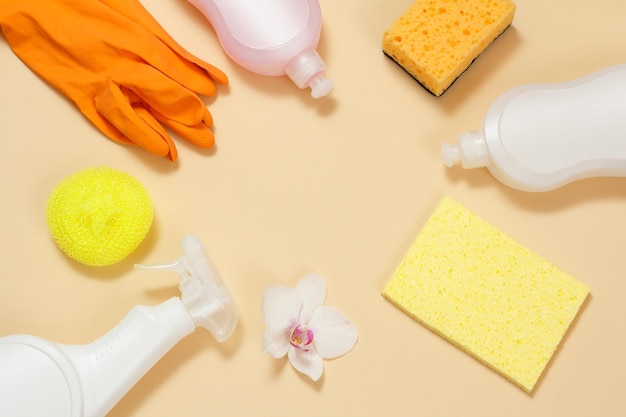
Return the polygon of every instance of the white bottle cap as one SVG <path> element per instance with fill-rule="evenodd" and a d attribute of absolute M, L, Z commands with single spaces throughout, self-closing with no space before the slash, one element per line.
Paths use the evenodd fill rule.
<path fill-rule="evenodd" d="M 308 87 L 311 88 L 311 96 L 314 98 L 319 98 L 328 94 L 333 86 L 332 80 L 325 78 L 324 74 L 326 67 L 322 59 L 315 50 L 307 50 L 290 62 L 285 71 L 288 76 L 299 88 L 303 89 Z"/>
<path fill-rule="evenodd" d="M 472 168 L 486 167 L 490 164 L 490 160 L 484 135 L 481 131 L 469 131 L 458 136 L 457 144 L 453 144 L 443 143 L 441 150 L 441 157 L 444 163 L 447 167 L 451 167 L 460 162 L 463 168 L 467 169 Z"/>

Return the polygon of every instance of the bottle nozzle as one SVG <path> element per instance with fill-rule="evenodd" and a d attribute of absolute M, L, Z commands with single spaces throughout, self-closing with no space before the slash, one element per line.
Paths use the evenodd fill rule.
<path fill-rule="evenodd" d="M 440 154 L 443 161 L 448 168 L 460 163 L 464 169 L 484 167 L 490 165 L 490 160 L 485 139 L 482 131 L 469 131 L 458 136 L 457 144 L 443 143 Z"/>
<path fill-rule="evenodd" d="M 288 66 L 285 71 L 289 78 L 301 89 L 307 88 L 311 88 L 311 96 L 314 98 L 319 98 L 328 94 L 331 90 L 333 86 L 332 80 L 325 78 L 323 74 L 327 68 L 319 55 L 315 50 L 308 50 L 296 57 Z"/>
<path fill-rule="evenodd" d="M 196 325 L 206 329 L 220 342 L 225 340 L 233 333 L 238 321 L 238 314 L 236 306 L 230 292 L 221 279 L 217 271 L 213 266 L 199 238 L 193 235 L 184 237 L 182 244 L 185 255 L 175 261 L 168 263 L 148 265 L 134 265 L 139 269 L 161 269 L 172 270 L 178 273 L 180 277 L 179 287 L 182 301 Z"/>
<path fill-rule="evenodd" d="M 325 96 L 332 90 L 333 86 L 333 81 L 324 77 L 324 76 L 320 74 L 310 81 L 311 95 L 314 98 L 319 98 Z"/>
<path fill-rule="evenodd" d="M 449 168 L 452 167 L 461 161 L 461 150 L 459 145 L 455 144 L 443 143 L 440 154 L 445 166 Z"/>

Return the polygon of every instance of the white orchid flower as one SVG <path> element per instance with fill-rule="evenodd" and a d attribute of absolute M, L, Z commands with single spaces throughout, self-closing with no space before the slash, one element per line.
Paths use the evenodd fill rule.
<path fill-rule="evenodd" d="M 358 336 L 355 326 L 340 312 L 332 307 L 323 305 L 326 295 L 326 288 L 322 279 L 318 274 L 312 273 L 302 277 L 295 288 L 284 286 L 272 286 L 265 289 L 262 304 L 263 318 L 266 325 L 262 345 L 263 351 L 278 359 L 286 355 L 294 368 L 310 377 L 313 381 L 317 381 L 323 373 L 323 360 L 336 358 L 349 352 L 357 342 Z"/>

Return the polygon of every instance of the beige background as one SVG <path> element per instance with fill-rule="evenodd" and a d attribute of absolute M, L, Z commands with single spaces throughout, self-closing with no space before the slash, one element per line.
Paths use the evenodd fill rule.
<path fill-rule="evenodd" d="M 482 169 L 473 171 L 446 170 L 438 157 L 440 145 L 464 131 L 478 128 L 489 105 L 503 91 L 525 83 L 566 81 L 626 60 L 626 1 L 613 0 L 519 0 L 513 26 L 485 52 L 442 98 L 435 98 L 381 53 L 382 31 L 411 4 L 411 0 L 321 0 L 324 20 L 320 51 L 337 86 L 330 97 L 316 102 L 284 77 L 270 78 L 248 73 L 227 59 L 205 19 L 183 0 L 144 0 L 144 4 L 183 46 L 227 72 L 232 83 L 206 102 L 215 119 L 216 149 L 202 152 L 177 139 L 180 160 L 176 163 L 109 141 L 92 127 L 73 106 L 31 73 L 0 38 L 0 141 L 0 223 L 0 334 L 29 333 L 65 343 L 87 343 L 107 332 L 136 304 L 155 305 L 176 294 L 176 274 L 138 272 L 131 267 L 136 262 L 161 262 L 179 257 L 181 237 L 190 232 L 200 235 L 239 304 L 241 319 L 235 335 L 220 345 L 205 331 L 196 331 L 171 350 L 110 413 L 110 417 L 229 416 L 621 416 L 626 415 L 626 304 L 623 299 L 626 288 L 626 179 L 588 179 L 545 194 L 522 193 L 503 186 Z M 441 197 L 447 194 L 592 288 L 592 294 L 531 396 L 407 317 L 379 296 L 382 288 Z M 100 269 L 82 266 L 68 259 L 49 238 L 44 213 L 47 197 L 56 183 L 74 171 L 103 164 L 132 174 L 149 189 L 156 209 L 155 223 L 142 247 L 120 264 Z M 326 362 L 323 380 L 313 383 L 293 370 L 285 360 L 275 360 L 260 350 L 263 324 L 259 305 L 264 287 L 275 284 L 294 285 L 303 274 L 318 271 L 328 284 L 327 303 L 342 310 L 358 327 L 360 338 L 354 350 L 340 359 Z"/>

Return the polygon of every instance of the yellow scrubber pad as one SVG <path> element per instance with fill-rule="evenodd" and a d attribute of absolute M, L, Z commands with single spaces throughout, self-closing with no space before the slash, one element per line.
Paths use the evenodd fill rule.
<path fill-rule="evenodd" d="M 416 320 L 509 379 L 528 393 L 532 390 L 589 292 L 589 288 L 500 231 L 450 198 L 445 196 L 412 245 L 383 291 L 383 296 Z"/>
<path fill-rule="evenodd" d="M 395 61 L 419 82 L 436 96 L 440 96 L 502 32 L 512 24 L 516 5 L 510 0 L 418 0 L 385 31 L 382 46 L 384 53 Z"/>
<path fill-rule="evenodd" d="M 125 173 L 105 167 L 97 167 L 83 170 L 67 177 L 58 184 L 49 197 L 46 209 L 47 222 L 52 236 L 60 248 L 70 257 L 81 263 L 92 266 L 104 266 L 119 262 L 135 250 L 145 237 L 153 221 L 153 206 L 148 192 L 138 180 Z"/>

